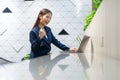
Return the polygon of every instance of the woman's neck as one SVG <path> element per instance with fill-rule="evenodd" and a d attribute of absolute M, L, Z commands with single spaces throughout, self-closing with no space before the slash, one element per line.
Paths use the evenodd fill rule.
<path fill-rule="evenodd" d="M 44 29 L 44 25 L 43 24 L 39 24 L 40 29 Z"/>

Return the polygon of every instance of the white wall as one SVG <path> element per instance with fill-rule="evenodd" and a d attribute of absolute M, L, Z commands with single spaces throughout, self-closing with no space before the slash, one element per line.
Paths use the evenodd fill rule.
<path fill-rule="evenodd" d="M 89 80 L 120 80 L 119 73 L 120 75 L 120 34 L 120 4 L 120 0 L 103 0 L 103 1 L 95 15 L 91 23 L 85 33 L 85 34 L 90 36 L 92 41 L 93 41 L 94 50 L 94 54 L 93 63 L 89 69 L 85 71 L 88 73 Z"/>

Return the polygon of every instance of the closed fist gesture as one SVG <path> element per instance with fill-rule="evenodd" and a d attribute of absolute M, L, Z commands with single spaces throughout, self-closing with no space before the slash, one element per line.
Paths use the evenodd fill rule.
<path fill-rule="evenodd" d="M 39 34 L 40 39 L 42 39 L 45 35 L 46 34 L 44 30 L 45 29 L 40 29 Z"/>

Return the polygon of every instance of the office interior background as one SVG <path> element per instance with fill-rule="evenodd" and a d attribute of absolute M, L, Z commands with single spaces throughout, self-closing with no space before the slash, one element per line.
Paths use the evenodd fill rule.
<path fill-rule="evenodd" d="M 83 29 L 84 27 L 84 21 L 85 17 L 89 14 L 92 8 L 92 0 L 0 0 L 0 57 L 4 58 L 11 61 L 17 62 L 21 61 L 21 60 L 25 55 L 30 53 L 30 46 L 29 37 L 29 33 L 33 26 L 35 22 L 39 12 L 42 8 L 46 8 L 50 9 L 53 13 L 52 19 L 48 26 L 50 26 L 54 34 L 57 38 L 60 41 L 70 47 L 77 47 L 79 46 L 79 42 L 76 37 L 80 37 L 82 40 L 84 33 Z M 61 50 L 52 45 L 52 49 L 51 54 L 53 51 L 56 52 L 56 56 L 58 54 L 57 52 Z"/>

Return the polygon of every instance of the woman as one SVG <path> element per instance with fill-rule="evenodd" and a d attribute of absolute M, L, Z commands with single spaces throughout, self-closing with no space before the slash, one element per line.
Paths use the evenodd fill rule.
<path fill-rule="evenodd" d="M 53 34 L 50 28 L 51 27 L 46 26 L 50 21 L 52 17 L 52 12 L 50 10 L 46 9 L 42 9 L 39 13 L 38 17 L 35 23 L 35 24 L 30 32 L 30 36 L 31 50 L 30 57 L 33 58 L 46 55 L 49 54 L 49 53 L 51 49 L 51 43 L 52 43 L 56 46 L 62 50 L 66 51 L 70 50 L 75 51 L 77 51 L 77 48 L 70 48 L 58 41 Z"/>

